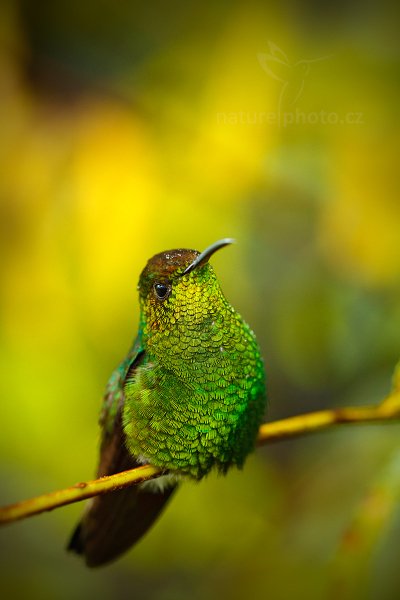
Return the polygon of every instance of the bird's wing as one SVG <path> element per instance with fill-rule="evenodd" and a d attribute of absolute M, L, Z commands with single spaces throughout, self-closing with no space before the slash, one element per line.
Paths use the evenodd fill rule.
<path fill-rule="evenodd" d="M 269 76 L 278 81 L 285 83 L 290 77 L 292 68 L 291 64 L 284 61 L 270 54 L 264 53 L 258 53 L 257 56 L 259 63 L 262 68 Z"/>
<path fill-rule="evenodd" d="M 99 566 L 113 560 L 139 540 L 155 520 L 174 491 L 176 485 L 163 490 L 135 485 L 130 487 L 93 498 L 89 503 L 81 521 L 76 528 L 68 545 L 68 549 L 84 556 L 88 566 Z M 122 425 L 122 413 L 124 401 L 123 385 L 128 373 L 131 378 L 143 360 L 144 353 L 139 340 L 136 340 L 129 354 L 113 373 L 107 386 L 100 420 L 103 430 L 98 471 L 98 477 L 109 475 L 137 467 L 139 463 L 130 455 L 125 445 L 125 436 Z"/>
<path fill-rule="evenodd" d="M 290 64 L 290 62 L 285 52 L 280 48 L 273 42 L 269 40 L 268 44 L 268 48 L 269 46 L 270 53 L 274 58 L 278 59 L 282 62 L 287 63 L 285 64 Z"/>

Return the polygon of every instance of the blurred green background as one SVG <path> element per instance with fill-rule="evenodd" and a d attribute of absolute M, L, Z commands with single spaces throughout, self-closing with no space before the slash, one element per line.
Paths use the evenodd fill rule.
<path fill-rule="evenodd" d="M 201 249 L 218 238 L 232 235 L 239 243 L 212 259 L 227 296 L 256 331 L 267 365 L 271 420 L 323 407 L 376 402 L 387 394 L 400 345 L 400 204 L 398 195 L 399 85 L 399 43 L 395 3 L 297 3 L 285 0 L 274 6 L 259 1 L 146 3 L 101 1 L 15 2 L 3 0 L 0 9 L 0 264 L 1 503 L 7 503 L 91 478 L 96 467 L 100 399 L 108 376 L 129 346 L 138 325 L 137 279 L 148 257 L 174 246 Z M 178 600 L 265 598 L 375 598 L 391 600 L 400 596 L 398 560 L 400 476 L 399 425 L 341 429 L 260 449 L 248 460 L 245 470 L 184 487 L 148 536 L 118 563 L 91 572 L 64 548 L 84 505 L 75 505 L 2 529 L 0 541 L 1 597 L 50 599 L 95 598 Z"/>

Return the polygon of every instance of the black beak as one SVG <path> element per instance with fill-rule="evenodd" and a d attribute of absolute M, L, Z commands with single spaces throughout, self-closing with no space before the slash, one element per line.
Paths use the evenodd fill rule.
<path fill-rule="evenodd" d="M 194 261 L 185 269 L 182 275 L 185 275 L 189 273 L 199 266 L 205 264 L 216 251 L 222 248 L 235 242 L 235 240 L 231 238 L 224 238 L 212 244 L 196 257 Z"/>

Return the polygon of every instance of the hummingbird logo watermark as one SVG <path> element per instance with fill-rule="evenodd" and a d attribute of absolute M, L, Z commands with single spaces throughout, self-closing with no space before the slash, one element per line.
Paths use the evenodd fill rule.
<path fill-rule="evenodd" d="M 261 52 L 257 53 L 258 62 L 267 75 L 281 84 L 278 100 L 277 111 L 250 111 L 245 109 L 238 111 L 219 111 L 216 116 L 218 124 L 239 126 L 248 125 L 273 125 L 284 128 L 295 125 L 310 126 L 364 125 L 364 116 L 362 112 L 350 111 L 340 115 L 337 111 L 329 111 L 324 109 L 310 112 L 299 109 L 298 102 L 302 95 L 306 86 L 306 82 L 313 70 L 313 64 L 330 59 L 334 55 L 328 55 L 310 59 L 290 60 L 286 53 L 273 42 L 268 41 L 268 52 Z"/>
<path fill-rule="evenodd" d="M 278 102 L 278 111 L 280 115 L 285 110 L 293 109 L 303 93 L 306 80 L 310 73 L 313 63 L 320 62 L 328 59 L 331 55 L 321 57 L 312 59 L 302 59 L 295 62 L 289 60 L 285 52 L 274 43 L 270 41 L 268 43 L 269 53 L 258 53 L 257 56 L 259 63 L 263 70 L 272 78 L 278 81 L 282 84 Z"/>

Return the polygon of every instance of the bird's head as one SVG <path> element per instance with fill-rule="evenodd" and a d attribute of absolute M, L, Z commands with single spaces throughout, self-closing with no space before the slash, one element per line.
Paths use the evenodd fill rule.
<path fill-rule="evenodd" d="M 189 326 L 200 321 L 216 310 L 223 296 L 212 266 L 208 262 L 211 256 L 219 249 L 234 241 L 227 238 L 214 243 L 201 253 L 195 250 L 185 249 L 178 249 L 166 251 L 153 256 L 148 262 L 141 274 L 138 285 L 141 309 L 141 322 L 146 336 L 154 332 L 168 332 L 174 325 Z"/>

